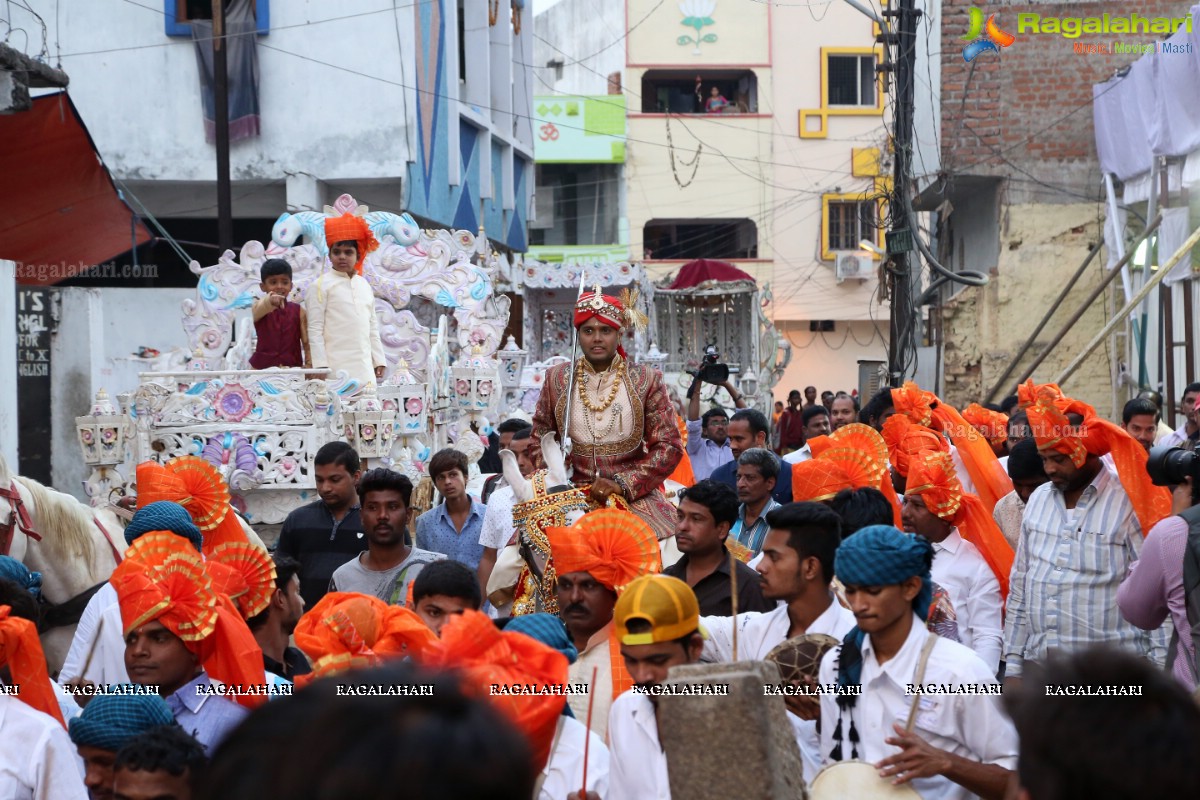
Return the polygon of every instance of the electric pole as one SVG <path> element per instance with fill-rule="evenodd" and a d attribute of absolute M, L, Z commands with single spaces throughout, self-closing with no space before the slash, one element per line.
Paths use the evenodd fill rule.
<path fill-rule="evenodd" d="M 910 185 L 909 180 L 912 150 L 914 104 L 914 82 L 917 22 L 922 12 L 915 8 L 915 0 L 898 0 L 896 8 L 881 11 L 884 18 L 897 21 L 894 25 L 889 24 L 878 39 L 888 48 L 895 43 L 897 57 L 893 63 L 881 65 L 882 72 L 894 71 L 897 93 L 893 124 L 894 178 L 889 207 L 892 228 L 886 233 L 887 257 L 891 264 L 891 307 L 888 374 L 891 387 L 899 387 L 907 377 L 905 370 L 916 349 L 916 335 L 919 319 L 914 299 L 919 290 L 920 269 L 913 269 L 920 262 L 910 257 L 916 232 L 912 228 L 908 214 Z"/>
<path fill-rule="evenodd" d="M 228 81 L 225 0 L 212 0 L 213 40 L 213 81 L 218 213 L 217 244 L 222 252 L 233 247 L 231 187 L 230 178 Z"/>

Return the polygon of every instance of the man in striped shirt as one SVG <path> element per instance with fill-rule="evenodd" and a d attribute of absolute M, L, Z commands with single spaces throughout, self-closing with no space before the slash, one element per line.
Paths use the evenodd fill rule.
<path fill-rule="evenodd" d="M 1142 450 L 1125 432 L 1088 414 L 1067 413 L 1067 407 L 1087 408 L 1060 395 L 1056 400 L 1043 395 L 1026 411 L 1049 481 L 1034 491 L 1026 507 L 1010 583 L 1004 644 L 1007 677 L 1020 677 L 1025 661 L 1042 661 L 1051 650 L 1077 651 L 1102 642 L 1114 644 L 1163 664 L 1167 639 L 1161 630 L 1153 633 L 1137 629 L 1123 618 L 1117 604 L 1117 591 L 1131 564 L 1138 559 L 1144 536 L 1138 516 L 1154 504 L 1141 488 L 1141 475 L 1120 475 L 1105 468 L 1099 457 L 1106 448 L 1097 444 L 1121 435 L 1129 440 L 1116 443 L 1128 452 Z M 1126 481 L 1140 499 L 1137 509 L 1126 490 Z"/>
<path fill-rule="evenodd" d="M 780 460 L 775 454 L 764 448 L 750 448 L 740 455 L 737 464 L 737 496 L 740 504 L 737 519 L 730 532 L 733 537 L 756 555 L 762 551 L 763 543 L 770 526 L 766 519 L 769 512 L 781 506 L 772 496 L 780 470 L 787 465 L 781 465 Z"/>

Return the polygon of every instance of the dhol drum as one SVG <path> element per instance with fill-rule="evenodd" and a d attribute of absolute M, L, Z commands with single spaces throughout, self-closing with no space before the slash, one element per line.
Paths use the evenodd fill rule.
<path fill-rule="evenodd" d="M 921 795 L 909 785 L 893 785 L 889 779 L 880 777 L 877 768 L 869 762 L 854 760 L 829 765 L 818 773 L 809 786 L 809 800 L 921 800 Z"/>
<path fill-rule="evenodd" d="M 813 686 L 817 683 L 819 670 L 822 659 L 827 652 L 841 643 L 835 638 L 825 634 L 813 633 L 790 638 L 779 644 L 766 655 L 764 660 L 775 663 L 778 667 L 783 681 L 799 686 L 804 685 Z"/>

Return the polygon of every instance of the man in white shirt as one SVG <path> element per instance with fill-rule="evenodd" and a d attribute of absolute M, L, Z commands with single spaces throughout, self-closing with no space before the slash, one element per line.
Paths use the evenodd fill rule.
<path fill-rule="evenodd" d="M 845 584 L 847 598 L 857 622 L 838 649 L 828 652 L 821 664 L 820 684 L 838 684 L 840 693 L 821 695 L 821 750 L 826 765 L 857 758 L 877 765 L 881 779 L 909 783 L 926 800 L 965 800 L 974 796 L 999 799 L 1004 795 L 1017 760 L 1017 733 L 1002 709 L 998 687 L 990 669 L 969 648 L 930 633 L 923 624 L 932 596 L 930 569 L 934 552 L 928 540 L 882 525 L 863 528 L 841 544 L 835 560 L 836 573 Z M 910 685 L 963 687 L 963 693 L 910 693 Z M 910 732 L 903 727 L 915 705 L 916 712 Z"/>
<path fill-rule="evenodd" d="M 708 662 L 729 662 L 737 660 L 762 660 L 776 646 L 788 639 L 806 634 L 825 634 L 840 640 L 854 627 L 854 616 L 837 602 L 831 590 L 835 554 L 841 539 L 841 521 L 836 513 L 822 503 L 802 502 L 779 507 L 767 515 L 769 529 L 762 551 L 763 557 L 758 566 L 764 600 L 779 602 L 774 610 L 764 613 L 744 613 L 737 616 L 738 650 L 735 658 L 732 645 L 734 617 L 702 617 L 701 624 L 710 637 L 704 644 L 701 660 Z M 788 696 L 789 715 L 803 759 L 805 781 L 812 781 L 821 764 L 816 721 L 820 705 L 812 698 Z"/>
<path fill-rule="evenodd" d="M 1003 642 L 1003 602 L 1002 583 L 1006 586 L 1013 558 L 1012 549 L 993 519 L 975 496 L 963 492 L 947 453 L 930 451 L 911 460 L 902 517 L 905 531 L 923 536 L 932 543 L 935 555 L 932 568 L 932 579 L 947 590 L 955 610 L 960 642 L 975 651 L 994 673 L 998 672 Z M 996 571 L 974 542 L 991 545 Z"/>
<path fill-rule="evenodd" d="M 811 439 L 820 436 L 829 435 L 831 431 L 831 420 L 829 412 L 824 406 L 814 405 L 803 408 L 802 419 L 805 440 L 805 444 L 801 447 L 784 456 L 785 469 L 794 464 L 810 460 L 812 456 L 810 444 Z"/>
<path fill-rule="evenodd" d="M 1092 408 L 1043 388 L 1044 395 L 1026 409 L 1049 482 L 1031 493 L 1022 520 L 1021 534 L 1012 571 L 1005 623 L 1004 648 L 1007 679 L 1020 677 L 1025 661 L 1039 661 L 1055 648 L 1072 652 L 1100 642 L 1116 645 L 1164 664 L 1169 636 L 1162 628 L 1152 633 L 1135 628 L 1122 617 L 1117 600 L 1119 586 L 1141 551 L 1144 532 L 1171 512 L 1171 497 L 1166 487 L 1154 487 L 1145 468 L 1146 451 L 1118 426 L 1096 417 Z M 1113 447 L 1123 450 L 1118 462 L 1134 466 L 1115 473 L 1104 467 L 1099 457 Z M 1059 408 L 1068 406 L 1088 412 L 1066 414 Z"/>
<path fill-rule="evenodd" d="M 1156 443 L 1173 447 L 1194 445 L 1200 434 L 1200 417 L 1197 413 L 1196 406 L 1197 401 L 1200 397 L 1200 382 L 1187 384 L 1180 403 L 1179 412 L 1185 416 L 1185 424 L 1162 438 Z"/>
<path fill-rule="evenodd" d="M 679 579 L 663 575 L 648 575 L 633 581 L 620 596 L 614 610 L 615 633 L 625 665 L 636 686 L 643 688 L 660 684 L 665 680 L 671 667 L 698 662 L 703 645 L 700 629 L 699 605 L 690 587 Z M 609 714 L 610 784 L 608 800 L 670 800 L 670 791 L 666 756 L 659 741 L 655 697 L 628 690 L 616 699 Z"/>
<path fill-rule="evenodd" d="M 51 716 L 33 709 L 16 697 L 0 692 L 0 729 L 3 733 L 4 743 L 0 750 L 0 796 L 8 800 L 87 800 L 88 793 L 85 787 L 79 759 L 65 729 Z"/>
<path fill-rule="evenodd" d="M 487 586 L 498 557 L 499 552 L 510 546 L 517 547 L 513 514 L 515 499 L 512 487 L 506 483 L 494 490 L 487 500 L 479 540 L 483 550 L 477 572 L 483 594 L 487 596 Z M 534 465 L 528 454 L 531 443 L 532 426 L 513 433 L 507 448 L 517 456 L 517 463 L 522 476 L 528 478 L 535 472 Z M 500 616 L 507 616 L 511 606 L 510 602 L 504 609 L 498 609 Z"/>

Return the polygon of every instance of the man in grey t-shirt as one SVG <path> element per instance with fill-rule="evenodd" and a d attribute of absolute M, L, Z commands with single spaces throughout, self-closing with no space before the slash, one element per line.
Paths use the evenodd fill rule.
<path fill-rule="evenodd" d="M 409 504 L 413 487 L 407 476 L 381 468 L 369 471 L 362 476 L 358 486 L 362 520 L 368 543 L 368 549 L 334 571 L 328 591 L 356 592 L 375 596 L 390 604 L 406 606 L 410 585 L 426 564 L 445 559 L 444 555 L 409 546 L 406 542 L 405 532 L 409 516 Z"/>

